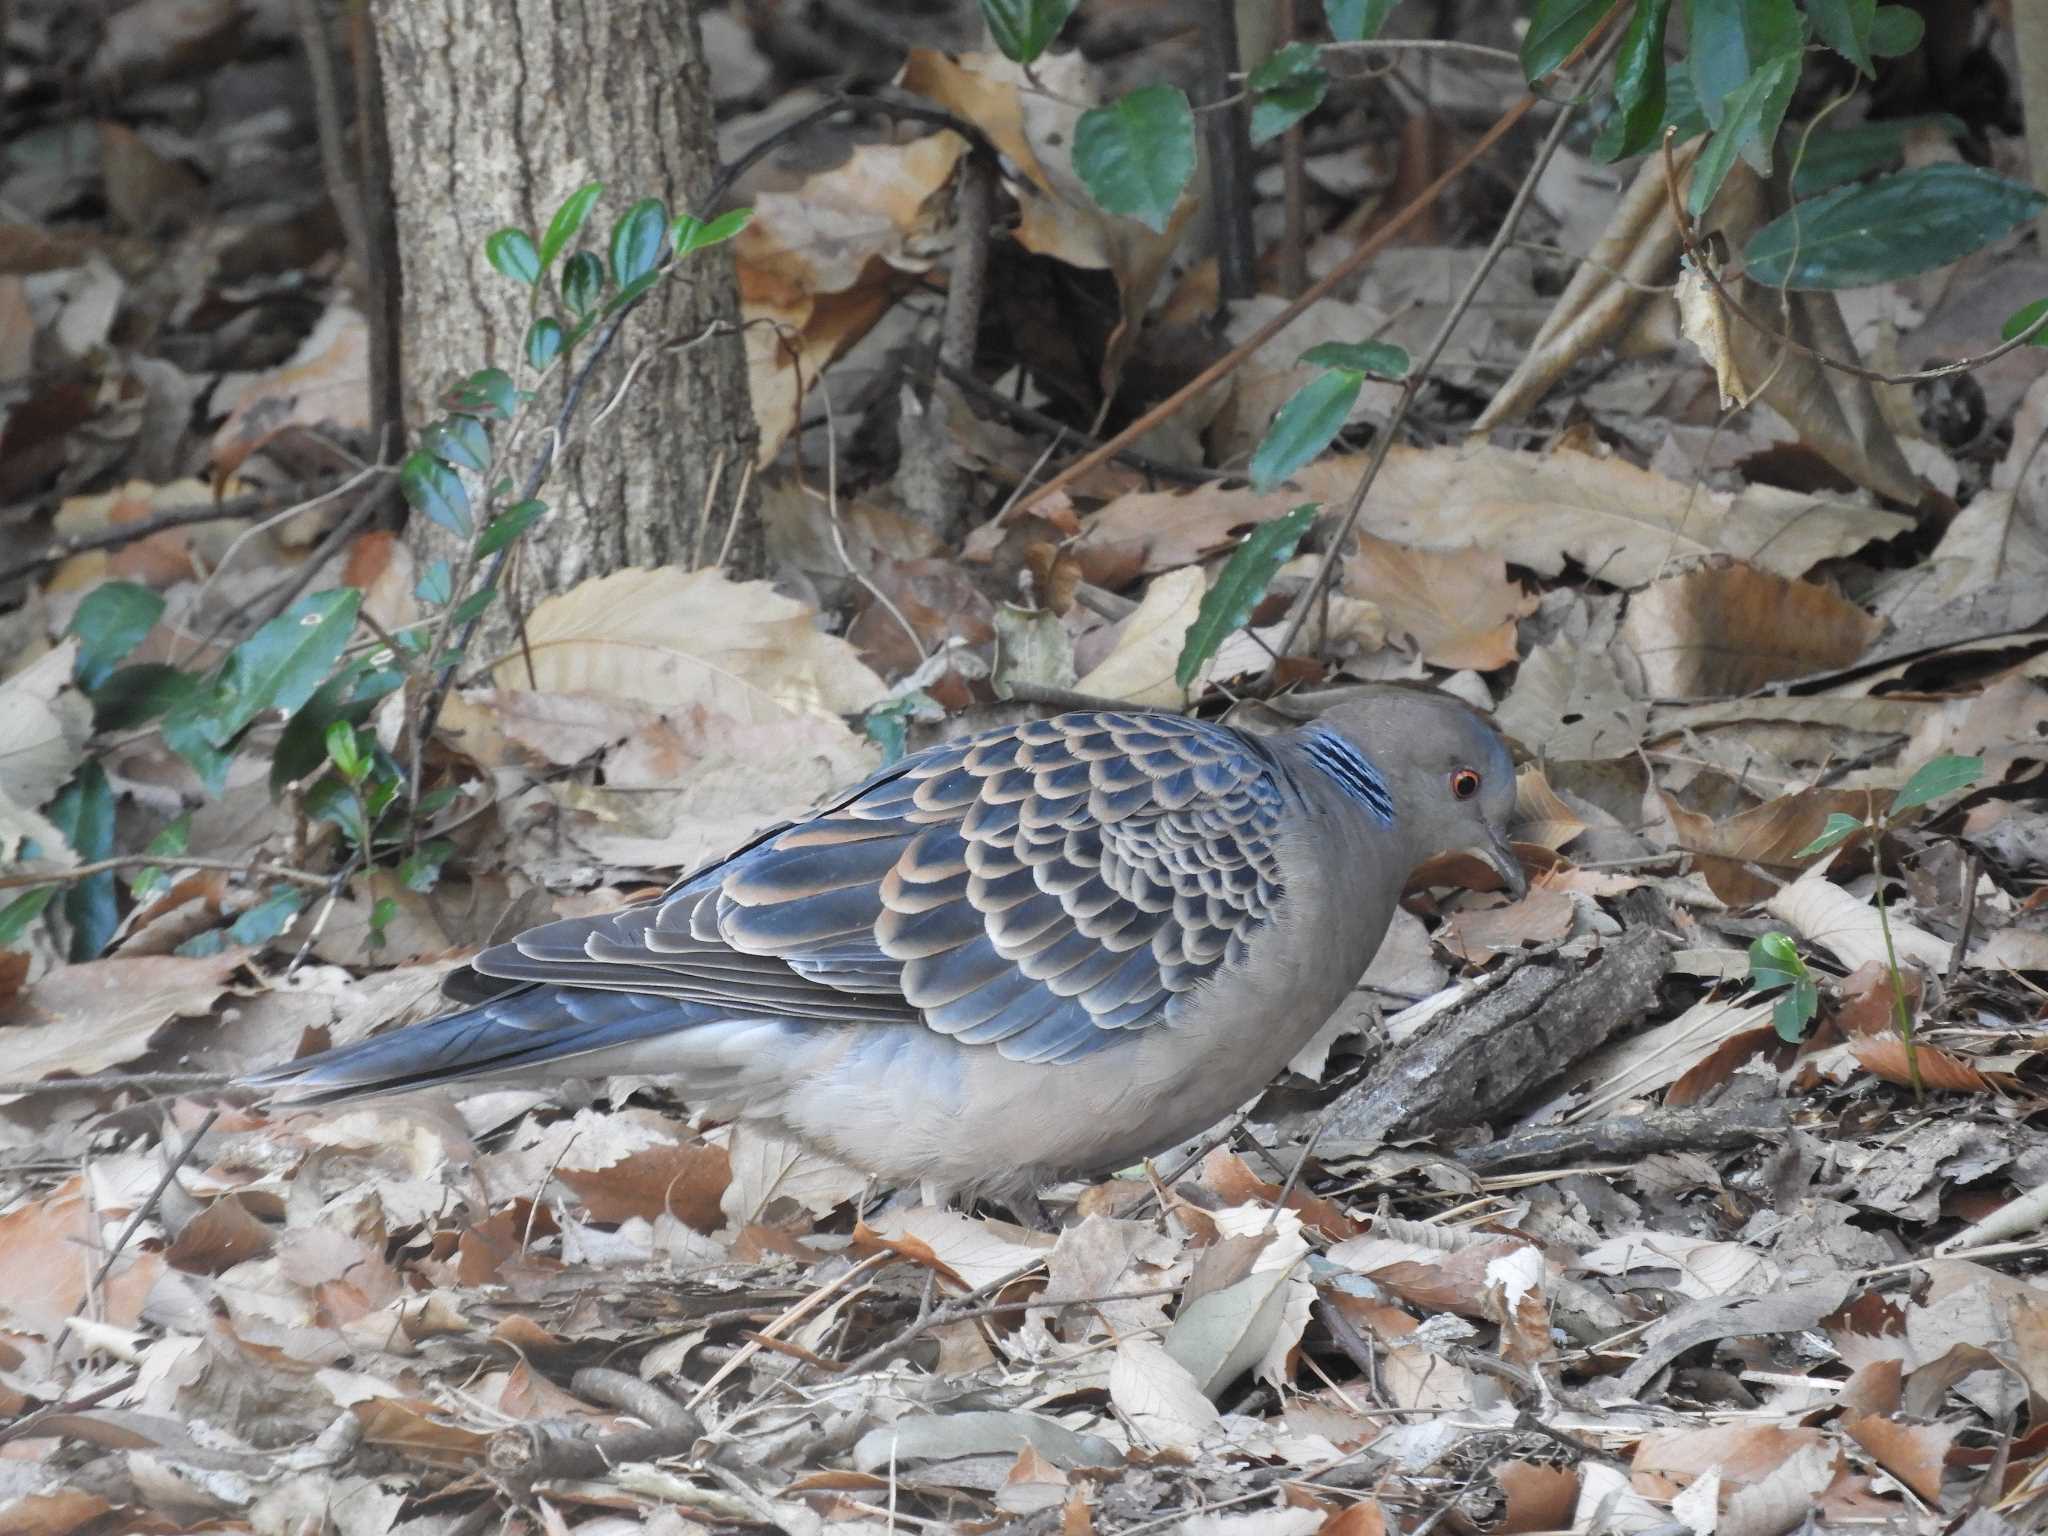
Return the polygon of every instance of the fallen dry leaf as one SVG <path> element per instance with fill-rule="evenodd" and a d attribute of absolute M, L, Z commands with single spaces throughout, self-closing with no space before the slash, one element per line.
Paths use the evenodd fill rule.
<path fill-rule="evenodd" d="M 1377 605 L 1390 636 L 1405 636 L 1425 661 L 1440 667 L 1493 671 L 1517 660 L 1516 620 L 1534 610 L 1538 599 L 1508 577 L 1502 556 L 1480 546 L 1450 550 L 1413 549 L 1386 541 L 1360 530 L 1342 571 L 1344 591 Z"/>
<path fill-rule="evenodd" d="M 19 1080 L 94 1073 L 139 1057 L 172 1020 L 209 1014 L 232 974 L 253 951 L 235 947 L 201 959 L 172 956 L 103 959 L 57 968 L 17 996 L 0 1019 L 7 1045 L 7 1072 Z"/>
<path fill-rule="evenodd" d="M 1821 585 L 1771 574 L 1742 563 L 1715 561 L 1686 574 L 1654 583 L 1633 596 L 1621 633 L 1640 659 L 1652 692 L 1663 698 L 1714 697 L 1747 693 L 1773 681 L 1837 669 L 1857 661 L 1883 628 L 1883 622 Z"/>

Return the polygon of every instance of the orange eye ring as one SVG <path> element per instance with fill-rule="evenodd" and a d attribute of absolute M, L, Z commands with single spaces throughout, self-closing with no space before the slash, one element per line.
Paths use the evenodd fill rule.
<path fill-rule="evenodd" d="M 1460 767 L 1451 773 L 1449 783 L 1454 797 L 1460 801 L 1469 800 L 1479 793 L 1482 782 L 1480 773 L 1471 767 Z"/>

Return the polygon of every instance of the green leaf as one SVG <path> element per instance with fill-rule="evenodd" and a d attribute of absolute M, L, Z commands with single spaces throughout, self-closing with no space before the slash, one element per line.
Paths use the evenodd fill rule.
<path fill-rule="evenodd" d="M 688 214 L 679 215 L 671 227 L 670 236 L 676 259 L 682 259 L 700 250 L 734 239 L 751 221 L 755 212 L 750 206 L 732 210 L 709 221 L 701 221 Z"/>
<path fill-rule="evenodd" d="M 1916 11 L 1905 5 L 1888 4 L 1877 7 L 1869 42 L 1871 54 L 1880 58 L 1899 57 L 1912 52 L 1920 46 L 1925 32 L 1925 21 Z"/>
<path fill-rule="evenodd" d="M 1792 1043 L 1801 1040 L 1818 1007 L 1818 985 L 1790 938 L 1783 933 L 1773 932 L 1760 935 L 1749 949 L 1751 981 L 1759 992 L 1784 987 L 1790 989 L 1773 1006 L 1774 1025 L 1780 1037 Z"/>
<path fill-rule="evenodd" d="M 485 586 L 469 594 L 454 611 L 450 621 L 453 626 L 459 629 L 480 616 L 496 598 L 496 587 Z"/>
<path fill-rule="evenodd" d="M 393 897 L 383 897 L 376 900 L 371 909 L 367 939 L 368 948 L 377 949 L 383 947 L 387 940 L 385 931 L 398 912 L 398 904 Z"/>
<path fill-rule="evenodd" d="M 2027 222 L 2048 205 L 2048 198 L 2026 185 L 1975 167 L 1950 163 L 1916 168 L 1846 187 L 1800 203 L 1753 235 L 1744 254 L 1746 274 L 1754 282 L 1797 289 L 1837 289 L 1867 286 L 1921 273 L 1954 262 Z"/>
<path fill-rule="evenodd" d="M 9 948 L 45 910 L 58 893 L 59 887 L 52 885 L 31 889 L 0 908 L 0 948 Z"/>
<path fill-rule="evenodd" d="M 1983 758 L 1975 756 L 1944 755 L 1929 760 L 1914 772 L 1892 801 L 1889 814 L 1895 816 L 1901 811 L 1918 807 L 1974 784 L 1983 775 Z"/>
<path fill-rule="evenodd" d="M 1772 58 L 1726 100 L 1726 112 L 1719 128 L 1703 148 L 1695 164 L 1687 201 L 1693 217 L 1703 217 L 1739 154 L 1757 168 L 1760 175 L 1769 175 L 1773 142 L 1798 81 L 1802 55 L 1794 51 Z"/>
<path fill-rule="evenodd" d="M 1829 816 L 1821 833 L 1792 856 L 1796 859 L 1806 859 L 1827 851 L 1861 829 L 1865 825 L 1860 818 L 1840 812 L 1832 812 Z"/>
<path fill-rule="evenodd" d="M 1614 71 L 1615 111 L 1594 147 L 1594 157 L 1604 163 L 1643 152 L 1654 144 L 1666 109 L 1665 37 L 1671 0 L 1638 0 L 1616 57 Z"/>
<path fill-rule="evenodd" d="M 274 885 L 263 900 L 242 912 L 228 928 L 228 938 L 237 945 L 261 945 L 277 937 L 289 928 L 306 903 L 309 894 L 297 886 Z"/>
<path fill-rule="evenodd" d="M 47 809 L 49 819 L 63 834 L 67 843 L 83 862 L 105 859 L 113 853 L 115 805 L 112 790 L 97 760 L 87 759 Z M 113 871 L 102 871 L 64 886 L 61 908 L 72 931 L 68 958 L 81 963 L 99 955 L 119 927 L 119 908 Z"/>
<path fill-rule="evenodd" d="M 358 783 L 367 776 L 371 766 L 371 758 L 361 743 L 356 728 L 345 721 L 337 720 L 328 727 L 324 739 L 327 760 L 332 763 L 343 779 L 353 784 Z"/>
<path fill-rule="evenodd" d="M 99 732 L 133 729 L 154 720 L 196 693 L 200 687 L 200 678 L 166 663 L 141 663 L 117 669 L 89 694 L 94 710 L 94 727 Z"/>
<path fill-rule="evenodd" d="M 487 416 L 494 415 L 501 419 L 510 419 L 516 410 L 518 392 L 512 378 L 504 370 L 493 367 L 476 371 L 452 391 L 445 402 L 453 409 Z"/>
<path fill-rule="evenodd" d="M 421 601 L 435 607 L 444 606 L 453 599 L 453 579 L 451 562 L 446 559 L 434 559 L 422 570 L 416 582 L 414 595 Z"/>
<path fill-rule="evenodd" d="M 1176 683 L 1185 691 L 1228 636 L 1246 624 L 1276 573 L 1291 555 L 1313 524 L 1319 504 L 1307 503 L 1256 527 L 1239 543 L 1214 585 L 1204 594 L 1196 618 L 1187 631 L 1176 669 Z"/>
<path fill-rule="evenodd" d="M 1793 194 L 1801 200 L 1896 165 L 1902 157 L 1905 138 L 1911 131 L 1936 126 L 1953 138 L 1959 138 L 1967 131 L 1961 120 L 1945 113 L 1907 118 L 1889 119 L 1845 129 L 1817 132 L 1809 136 L 1794 170 Z"/>
<path fill-rule="evenodd" d="M 481 474 L 487 471 L 490 461 L 490 448 L 487 430 L 481 421 L 470 415 L 452 414 L 421 429 L 419 437 L 422 448 L 449 464 Z"/>
<path fill-rule="evenodd" d="M 1255 146 L 1271 141 L 1322 103 L 1328 88 L 1328 76 L 1318 63 L 1320 53 L 1312 44 L 1297 42 L 1276 51 L 1249 75 L 1247 85 L 1254 94 L 1250 122 L 1250 142 Z"/>
<path fill-rule="evenodd" d="M 980 8 L 992 38 L 1004 56 L 1020 64 L 1032 64 L 1043 54 L 1064 26 L 1075 6 L 1075 0 L 979 0 Z"/>
<path fill-rule="evenodd" d="M 653 273 L 659 263 L 666 241 L 668 219 L 665 207 L 659 198 L 645 198 L 630 206 L 614 226 L 610 248 L 613 277 L 622 287 Z"/>
<path fill-rule="evenodd" d="M 2001 328 L 2002 340 L 2012 341 L 2038 324 L 2048 309 L 2048 299 L 2034 301 L 2024 306 L 2007 319 Z M 2031 335 L 2026 344 L 2030 346 L 2048 347 L 2048 328 Z"/>
<path fill-rule="evenodd" d="M 1614 6 L 1614 0 L 1536 0 L 1519 50 L 1524 76 L 1532 85 L 1557 69 L 1572 54 Z"/>
<path fill-rule="evenodd" d="M 204 717 L 202 707 L 197 702 L 175 708 L 164 717 L 160 730 L 164 741 L 192 767 L 210 793 L 218 796 L 225 791 L 227 770 L 233 755 L 232 751 L 215 746 L 206 736 L 203 729 Z M 195 687 L 193 698 L 197 700 L 205 697 L 206 689 Z"/>
<path fill-rule="evenodd" d="M 560 353 L 564 344 L 565 334 L 561 323 L 552 316 L 545 315 L 536 318 L 528 328 L 523 349 L 527 364 L 537 372 L 544 371 Z"/>
<path fill-rule="evenodd" d="M 408 889 L 420 893 L 430 892 L 438 883 L 443 867 L 454 852 L 454 843 L 445 839 L 436 839 L 423 844 L 399 865 L 399 878 Z"/>
<path fill-rule="evenodd" d="M 1196 166 L 1194 117 L 1186 95 L 1174 85 L 1155 85 L 1134 90 L 1112 104 L 1082 113 L 1075 127 L 1072 165 L 1096 201 L 1109 212 L 1134 218 L 1163 234 Z"/>
<path fill-rule="evenodd" d="M 605 315 L 615 314 L 637 299 L 661 279 L 661 274 L 658 270 L 645 273 L 621 287 L 605 305 L 603 311 Z"/>
<path fill-rule="evenodd" d="M 1353 42 L 1369 40 L 1377 37 L 1398 0 L 1324 0 L 1325 17 L 1333 37 L 1338 42 Z"/>
<path fill-rule="evenodd" d="M 1876 0 L 1807 0 L 1807 11 L 1815 32 L 1821 42 L 1845 57 L 1865 76 L 1875 78 L 1875 69 L 1870 50 L 1870 42 L 1875 20 Z"/>
<path fill-rule="evenodd" d="M 606 282 L 604 262 L 592 252 L 578 251 L 565 262 L 560 280 L 560 290 L 565 307 L 579 318 L 590 313 L 601 299 Z"/>
<path fill-rule="evenodd" d="M 404 683 L 403 671 L 376 664 L 370 656 L 353 661 L 329 679 L 291 716 L 280 736 L 271 764 L 269 786 L 273 797 L 281 796 L 289 784 L 308 778 L 326 763 L 326 734 L 337 720 L 358 726 L 368 719 L 378 702 Z"/>
<path fill-rule="evenodd" d="M 604 183 L 592 181 L 573 192 L 557 210 L 543 236 L 538 255 L 538 268 L 544 270 L 551 266 L 581 230 L 591 210 L 603 192 Z"/>
<path fill-rule="evenodd" d="M 89 693 L 102 684 L 151 629 L 164 610 L 164 598 L 149 588 L 128 582 L 108 581 L 92 589 L 80 603 L 65 631 L 79 638 L 74 674 L 79 687 Z"/>
<path fill-rule="evenodd" d="M 309 699 L 328 676 L 353 631 L 362 593 L 354 588 L 338 588 L 308 594 L 234 648 L 213 680 L 166 719 L 166 734 L 181 715 L 205 742 L 224 750 L 256 716 L 274 708 L 291 714 Z"/>
<path fill-rule="evenodd" d="M 1284 481 L 1331 443 L 1346 421 L 1362 387 L 1365 376 L 1351 369 L 1333 369 L 1308 382 L 1278 409 L 1265 436 L 1252 455 L 1248 471 L 1253 488 L 1263 493 Z"/>
<path fill-rule="evenodd" d="M 419 449 L 408 455 L 401 465 L 401 489 L 409 505 L 433 522 L 466 539 L 472 528 L 467 492 L 457 471 L 427 449 Z"/>
<path fill-rule="evenodd" d="M 1329 342 L 1316 345 L 1302 353 L 1299 360 L 1302 365 L 1339 369 L 1391 380 L 1406 378 L 1413 364 L 1406 349 L 1396 344 L 1373 341 L 1356 343 Z"/>
<path fill-rule="evenodd" d="M 530 499 L 515 504 L 504 511 L 487 526 L 478 542 L 478 558 L 487 558 L 510 544 L 547 512 L 547 504 L 542 500 Z"/>
<path fill-rule="evenodd" d="M 491 266 L 503 275 L 530 287 L 537 281 L 541 270 L 539 255 L 530 236 L 524 230 L 506 226 L 488 236 L 485 243 L 485 253 Z"/>
<path fill-rule="evenodd" d="M 147 855 L 171 859 L 188 851 L 192 813 L 188 811 L 167 824 L 148 844 L 143 851 Z M 149 866 L 136 873 L 130 880 L 130 894 L 140 901 L 169 883 L 168 873 L 159 866 Z"/>
<path fill-rule="evenodd" d="M 1750 79 L 1762 62 L 1804 49 L 1807 22 L 1791 0 L 1689 0 L 1689 70 L 1701 107 L 1709 124 L 1718 129 L 1725 120 L 1727 100 Z"/>

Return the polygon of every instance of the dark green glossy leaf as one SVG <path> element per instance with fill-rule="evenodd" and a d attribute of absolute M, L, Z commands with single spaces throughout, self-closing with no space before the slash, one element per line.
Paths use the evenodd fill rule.
<path fill-rule="evenodd" d="M 2030 346 L 2048 347 L 2048 328 L 2034 329 L 2048 313 L 2048 298 L 2028 303 L 2007 319 L 2001 328 L 2001 338 L 2006 341 L 2012 341 L 2030 330 L 2035 330 L 2026 343 Z"/>
<path fill-rule="evenodd" d="M 97 731 L 131 730 L 159 717 L 199 691 L 201 678 L 165 663 L 141 663 L 117 669 L 89 694 L 94 708 L 94 726 Z"/>
<path fill-rule="evenodd" d="M 1727 99 L 1723 122 L 1702 150 L 1694 166 L 1688 197 L 1688 208 L 1695 218 L 1704 216 L 1739 153 L 1764 175 L 1769 175 L 1773 142 L 1798 80 L 1801 56 L 1795 52 L 1773 57 Z"/>
<path fill-rule="evenodd" d="M 352 633 L 362 594 L 355 588 L 337 588 L 308 594 L 237 646 L 208 685 L 172 716 L 189 709 L 198 734 L 216 748 L 226 748 L 256 716 L 274 709 L 292 713 L 305 703 L 327 678 Z"/>
<path fill-rule="evenodd" d="M 614 227 L 610 248 L 613 277 L 622 287 L 653 273 L 658 265 L 667 242 L 667 216 L 665 207 L 659 198 L 646 198 L 635 203 L 623 214 Z"/>
<path fill-rule="evenodd" d="M 90 862 L 109 858 L 113 852 L 115 809 L 111 787 L 98 761 L 88 759 L 48 808 L 48 819 L 58 828 L 81 861 Z M 65 885 L 60 906 L 72 931 L 68 957 L 74 962 L 90 961 L 101 953 L 119 926 L 119 908 L 114 872 L 106 870 Z"/>
<path fill-rule="evenodd" d="M 481 474 L 487 470 L 490 462 L 490 447 L 487 429 L 475 416 L 454 414 L 423 427 L 419 435 L 422 448 L 449 464 Z"/>
<path fill-rule="evenodd" d="M 560 289 L 564 305 L 574 315 L 580 317 L 590 314 L 601 298 L 607 281 L 603 261 L 592 252 L 580 251 L 571 256 L 564 265 L 560 281 Z"/>
<path fill-rule="evenodd" d="M 1341 369 L 1390 380 L 1405 379 L 1413 365 L 1407 350 L 1396 344 L 1374 341 L 1356 343 L 1329 342 L 1316 345 L 1303 352 L 1299 360 L 1303 365 Z"/>
<path fill-rule="evenodd" d="M 1910 276 L 1949 264 L 1994 241 L 2034 217 L 2048 201 L 2033 188 L 1972 166 L 1938 163 L 1842 188 L 1799 204 L 1754 234 L 1744 254 L 1746 274 L 1755 283 L 1799 289 L 1836 289 L 1866 286 Z"/>
<path fill-rule="evenodd" d="M 262 945 L 276 938 L 287 930 L 306 904 L 308 893 L 297 886 L 274 885 L 263 900 L 239 914 L 227 931 L 228 939 L 238 946 Z"/>
<path fill-rule="evenodd" d="M 493 367 L 476 371 L 451 393 L 446 403 L 454 409 L 507 419 L 513 415 L 517 405 L 517 390 L 513 380 L 504 370 Z"/>
<path fill-rule="evenodd" d="M 1914 772 L 1891 803 L 1890 815 L 1926 804 L 1972 785 L 1981 777 L 1984 765 L 1982 757 L 1972 756 L 1943 755 L 1929 760 Z"/>
<path fill-rule="evenodd" d="M 1844 56 L 1864 75 L 1874 78 L 1875 71 L 1870 45 L 1877 7 L 1876 0 L 1807 0 L 1807 12 L 1819 41 Z"/>
<path fill-rule="evenodd" d="M 227 768 L 233 756 L 232 751 L 215 746 L 204 732 L 205 714 L 197 700 L 205 694 L 206 688 L 195 688 L 193 704 L 175 707 L 165 715 L 160 730 L 165 742 L 191 766 L 207 789 L 217 797 L 225 791 Z"/>
<path fill-rule="evenodd" d="M 1820 834 L 1794 854 L 1794 858 L 1801 859 L 1816 856 L 1831 849 L 1862 828 L 1864 824 L 1859 818 L 1839 811 L 1830 814 Z"/>
<path fill-rule="evenodd" d="M 1334 40 L 1341 42 L 1353 42 L 1369 40 L 1377 37 L 1398 0 L 1324 0 L 1325 16 Z"/>
<path fill-rule="evenodd" d="M 1806 20 L 1791 0 L 1689 0 L 1689 69 L 1701 109 L 1710 124 L 1719 129 L 1725 118 L 1728 99 L 1748 81 L 1762 62 L 1802 51 L 1806 39 Z"/>
<path fill-rule="evenodd" d="M 408 503 L 432 522 L 466 538 L 472 530 L 468 494 L 457 471 L 430 451 L 421 448 L 408 455 L 401 465 L 401 489 Z"/>
<path fill-rule="evenodd" d="M 485 253 L 491 266 L 502 274 L 530 287 L 538 280 L 541 268 L 539 254 L 530 236 L 523 230 L 506 226 L 492 233 L 485 241 Z"/>
<path fill-rule="evenodd" d="M 1254 488 L 1262 492 L 1272 489 L 1314 458 L 1332 442 L 1345 423 L 1361 389 L 1364 375 L 1351 370 L 1337 369 L 1323 373 L 1302 387 L 1281 406 L 1251 459 L 1248 474 Z"/>
<path fill-rule="evenodd" d="M 1312 44 L 1296 42 L 1274 52 L 1249 76 L 1247 84 L 1253 96 L 1249 138 L 1254 146 L 1272 140 L 1323 102 L 1329 77 L 1319 64 L 1319 52 Z"/>
<path fill-rule="evenodd" d="M 66 631 L 79 639 L 74 675 L 79 687 L 89 693 L 100 686 L 156 623 L 165 606 L 163 597 L 149 588 L 128 582 L 108 581 L 92 589 L 80 603 Z"/>
<path fill-rule="evenodd" d="M 1817 131 L 1806 138 L 1803 154 L 1794 169 L 1793 191 L 1796 198 L 1804 199 L 1894 166 L 1902 159 L 1904 141 L 1909 133 L 1932 126 L 1958 138 L 1967 130 L 1961 120 L 1945 113 L 1911 118 L 1889 119 L 1845 129 Z"/>
<path fill-rule="evenodd" d="M 486 528 L 478 543 L 478 555 L 480 559 L 493 555 L 516 539 L 542 517 L 547 512 L 547 504 L 542 500 L 530 499 L 515 504 L 497 516 Z"/>
<path fill-rule="evenodd" d="M 1595 145 L 1594 158 L 1606 162 L 1643 152 L 1655 143 L 1666 109 L 1665 37 L 1671 0 L 1638 0 L 1616 57 L 1614 70 L 1615 112 Z"/>
<path fill-rule="evenodd" d="M 537 372 L 545 371 L 562 350 L 565 338 L 564 330 L 560 322 L 552 316 L 539 316 L 529 326 L 524 345 L 526 363 Z"/>
<path fill-rule="evenodd" d="M 1924 37 L 1926 23 L 1919 13 L 1905 5 L 1888 4 L 1877 7 L 1870 39 L 1870 52 L 1878 58 L 1892 58 L 1909 54 L 1919 47 Z"/>
<path fill-rule="evenodd" d="M 496 598 L 496 587 L 486 586 L 471 593 L 458 605 L 451 617 L 451 622 L 458 630 L 480 616 Z"/>
<path fill-rule="evenodd" d="M 326 762 L 325 734 L 336 721 L 358 726 L 367 720 L 379 701 L 404 683 L 404 673 L 394 668 L 376 665 L 370 657 L 362 657 L 348 664 L 328 680 L 294 713 L 281 734 L 271 762 L 269 785 L 273 797 L 281 796 L 290 784 L 309 778 Z"/>
<path fill-rule="evenodd" d="M 671 242 L 676 257 L 680 259 L 701 250 L 733 239 L 751 223 L 754 211 L 750 206 L 732 210 L 709 221 L 701 221 L 688 214 L 678 216 L 671 228 Z"/>
<path fill-rule="evenodd" d="M 1188 629 L 1176 668 L 1176 684 L 1185 691 L 1229 636 L 1247 623 L 1270 583 L 1313 525 L 1319 505 L 1309 502 L 1258 526 L 1245 536 L 1210 589 L 1204 594 L 1195 620 Z"/>
<path fill-rule="evenodd" d="M 1761 992 L 1783 987 L 1788 989 L 1773 1006 L 1774 1027 L 1781 1038 L 1794 1043 L 1804 1038 L 1808 1026 L 1818 1009 L 1818 985 L 1790 938 L 1781 932 L 1761 935 L 1753 943 L 1749 951 L 1751 982 Z"/>
<path fill-rule="evenodd" d="M 1030 64 L 1038 59 L 1062 29 L 1074 8 L 1076 0 L 979 0 L 980 9 L 998 49 L 1008 58 L 1020 64 Z"/>
<path fill-rule="evenodd" d="M 546 270 L 576 237 L 603 191 L 603 182 L 592 182 L 581 187 L 571 194 L 557 210 L 543 236 L 538 255 L 538 265 L 541 270 Z"/>
<path fill-rule="evenodd" d="M 58 894 L 59 886 L 52 885 L 32 889 L 0 906 L 0 948 L 11 948 L 20 937 L 42 914 Z"/>
<path fill-rule="evenodd" d="M 1174 85 L 1153 85 L 1134 90 L 1113 103 L 1082 114 L 1075 127 L 1073 166 L 1092 196 L 1106 211 L 1134 218 L 1163 234 L 1196 166 L 1194 117 L 1186 95 Z"/>
<path fill-rule="evenodd" d="M 1525 78 L 1532 84 L 1558 69 L 1614 7 L 1615 0 L 1535 0 L 1519 54 Z"/>

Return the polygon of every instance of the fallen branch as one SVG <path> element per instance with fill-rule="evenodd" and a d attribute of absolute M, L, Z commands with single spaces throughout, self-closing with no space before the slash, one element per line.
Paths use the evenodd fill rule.
<path fill-rule="evenodd" d="M 1582 968 L 1552 963 L 1529 963 L 1479 998 L 1446 1011 L 1336 1102 L 1329 1112 L 1329 1138 L 1381 1143 L 1395 1136 L 1424 1136 L 1473 1126 L 1501 1116 L 1573 1062 L 1584 1057 L 1650 1008 L 1669 961 L 1669 943 L 1654 927 L 1631 928 L 1608 945 L 1597 961 Z"/>
<path fill-rule="evenodd" d="M 136 522 L 117 525 L 99 533 L 55 538 L 37 555 L 0 570 L 0 586 L 54 566 L 77 554 L 123 547 L 163 531 L 210 522 L 260 517 L 286 510 L 326 494 L 333 486 L 318 488 L 302 484 L 269 491 L 251 492 L 210 503 L 172 508 Z"/>
<path fill-rule="evenodd" d="M 203 869 L 282 880 L 321 890 L 327 888 L 329 877 L 274 863 L 246 863 L 186 855 L 136 854 L 111 857 L 66 868 L 53 868 L 0 876 L 0 890 L 71 884 L 100 873 L 122 869 L 153 866 L 168 869 Z"/>
<path fill-rule="evenodd" d="M 1733 1150 L 1780 1134 L 1791 1125 L 1791 1105 L 1780 1099 L 1701 1109 L 1662 1109 L 1585 1124 L 1537 1127 L 1457 1152 L 1457 1161 L 1476 1171 L 1493 1171 L 1516 1164 L 1535 1163 L 1556 1167 L 1580 1159 L 1634 1159 L 1655 1153 L 1685 1150 Z"/>

